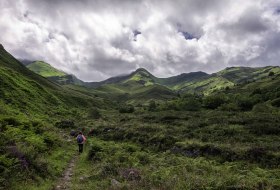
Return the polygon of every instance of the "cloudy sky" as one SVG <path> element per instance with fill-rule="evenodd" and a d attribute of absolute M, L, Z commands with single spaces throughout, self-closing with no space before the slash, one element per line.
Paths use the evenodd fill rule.
<path fill-rule="evenodd" d="M 20 0 L 16 1 L 8 0 L 0 0 L 0 43 L 17 58 L 32 60 L 43 60 L 60 69 L 73 74 L 84 81 L 99 81 L 109 77 L 131 72 L 137 68 L 144 67 L 158 77 L 165 77 L 199 70 L 211 73 L 230 66 L 253 66 L 280 65 L 280 0 Z"/>

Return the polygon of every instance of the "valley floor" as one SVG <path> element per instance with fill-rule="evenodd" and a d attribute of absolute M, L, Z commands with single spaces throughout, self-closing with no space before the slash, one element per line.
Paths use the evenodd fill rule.
<path fill-rule="evenodd" d="M 278 115 L 248 112 L 244 113 L 220 112 L 160 112 L 125 114 L 121 114 L 114 112 L 104 114 L 102 119 L 94 121 L 93 120 L 83 121 L 89 126 L 86 130 L 89 135 L 89 139 L 86 146 L 86 151 L 80 157 L 74 168 L 70 188 L 74 190 L 91 189 L 280 189 L 280 153 L 279 148 L 280 138 L 276 131 L 279 120 Z M 263 131 L 259 131 L 258 125 L 267 126 Z M 267 131 L 270 126 L 270 132 Z"/>
<path fill-rule="evenodd" d="M 20 157 L 19 163 L 7 156 L 1 156 L 1 161 L 7 169 L 3 177 L 10 180 L 5 182 L 10 189 L 38 189 L 42 190 L 53 189 L 89 190 L 96 189 L 205 189 L 280 189 L 280 143 L 279 128 L 280 118 L 278 113 L 249 112 L 201 111 L 197 112 L 175 111 L 150 112 L 137 110 L 134 114 L 122 114 L 116 111 L 101 111 L 101 119 L 93 119 L 86 117 L 81 117 L 76 124 L 79 128 L 84 128 L 84 133 L 88 138 L 83 155 L 77 155 L 77 147 L 75 138 L 69 135 L 73 128 L 61 129 L 34 122 L 29 124 L 7 119 L 2 120 L 3 138 L 7 138 L 8 134 L 17 144 L 18 150 L 24 153 L 25 157 Z M 29 161 L 28 171 L 21 166 L 24 160 Z M 8 165 L 10 163 L 21 169 L 17 171 Z M 16 177 L 8 177 L 8 172 Z M 58 135 L 61 139 L 57 142 Z"/>

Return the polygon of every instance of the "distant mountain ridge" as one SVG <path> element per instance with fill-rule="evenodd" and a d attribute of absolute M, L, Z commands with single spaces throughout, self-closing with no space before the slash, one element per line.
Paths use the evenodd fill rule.
<path fill-rule="evenodd" d="M 127 75 L 122 76 L 112 77 L 106 80 L 99 82 L 91 82 L 85 83 L 86 86 L 95 88 L 99 87 L 103 85 L 121 83 L 126 83 L 130 81 L 135 81 L 145 86 L 154 85 L 154 84 L 163 85 L 171 88 L 179 83 L 196 80 L 196 79 L 208 76 L 208 74 L 200 71 L 198 72 L 185 73 L 167 78 L 158 78 L 151 74 L 150 72 L 143 68 L 140 68 L 135 71 Z"/>
<path fill-rule="evenodd" d="M 91 97 L 105 98 L 117 102 L 122 102 L 131 103 L 135 105 L 145 103 L 151 100 L 162 101 L 168 100 L 176 98 L 179 94 L 192 93 L 203 95 L 207 95 L 227 89 L 237 89 L 240 91 L 247 88 L 255 88 L 259 85 L 277 86 L 280 73 L 280 66 L 270 66 L 254 68 L 248 67 L 230 67 L 213 74 L 209 74 L 202 72 L 197 72 L 185 73 L 175 76 L 167 78 L 158 78 L 145 69 L 144 68 L 140 68 L 129 74 L 110 78 L 100 82 L 83 82 L 74 76 L 61 71 L 42 61 L 38 61 L 30 63 L 26 66 L 14 58 L 9 53 L 4 50 L 3 46 L 0 46 L 0 58 L 3 66 L 21 74 L 53 90 L 67 89 L 71 89 L 70 92 L 73 93 L 84 94 Z M 271 81 L 274 77 L 276 81 Z"/>
<path fill-rule="evenodd" d="M 51 65 L 41 61 L 37 61 L 27 65 L 29 69 L 43 76 L 56 83 L 64 85 L 77 85 L 95 89 L 99 91 L 107 93 L 124 94 L 126 93 L 131 94 L 138 92 L 143 94 L 144 89 L 151 91 L 152 88 L 158 90 L 159 85 L 162 93 L 164 88 L 167 95 L 173 94 L 174 96 L 178 93 L 194 93 L 209 94 L 221 89 L 252 81 L 258 81 L 268 76 L 271 71 L 276 74 L 280 74 L 280 66 L 270 66 L 254 68 L 252 67 L 229 67 L 216 73 L 210 74 L 200 71 L 197 72 L 183 73 L 179 75 L 166 78 L 158 78 L 145 69 L 144 68 L 140 68 L 129 74 L 120 76 L 112 77 L 103 81 L 97 82 L 84 82 L 73 75 L 68 74 L 52 67 Z"/>

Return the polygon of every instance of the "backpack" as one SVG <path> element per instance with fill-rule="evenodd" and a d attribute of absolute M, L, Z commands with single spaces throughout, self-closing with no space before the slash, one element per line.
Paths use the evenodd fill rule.
<path fill-rule="evenodd" d="M 83 136 L 82 135 L 78 135 L 77 138 L 77 143 L 80 144 L 84 141 Z"/>

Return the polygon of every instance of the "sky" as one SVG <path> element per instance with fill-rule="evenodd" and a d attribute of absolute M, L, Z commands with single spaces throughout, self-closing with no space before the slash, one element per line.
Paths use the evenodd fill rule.
<path fill-rule="evenodd" d="M 201 71 L 212 73 L 233 66 L 248 66 L 255 67 L 271 65 L 280 66 L 280 0 L 19 0 L 15 1 L 9 0 L 0 0 L 0 43 L 13 55 L 18 59 L 35 60 L 42 60 L 61 70 L 74 75 L 85 81 L 100 81 L 110 77 L 132 72 L 138 68 L 145 68 L 157 77 L 167 77 L 190 72 Z"/>

